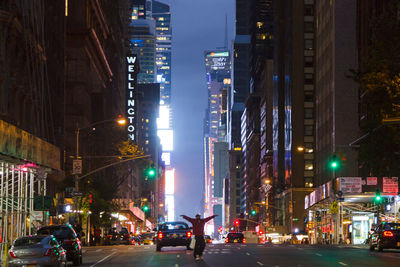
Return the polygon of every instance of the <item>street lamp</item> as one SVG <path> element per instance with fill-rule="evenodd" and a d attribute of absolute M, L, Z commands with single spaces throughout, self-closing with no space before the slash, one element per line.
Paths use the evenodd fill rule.
<path fill-rule="evenodd" d="M 79 139 L 80 131 L 97 125 L 109 122 L 116 122 L 120 125 L 125 125 L 127 120 L 120 115 L 115 119 L 110 119 L 96 122 L 88 125 L 84 127 L 80 128 L 77 125 L 76 132 L 76 152 L 75 159 L 78 160 L 80 159 L 79 152 Z M 75 178 L 75 191 L 79 193 L 79 181 L 78 174 L 81 174 L 82 166 L 82 162 L 80 161 L 79 163 L 80 167 L 78 172 L 74 170 Z M 78 210 L 78 197 L 76 194 L 75 199 L 75 210 Z"/>

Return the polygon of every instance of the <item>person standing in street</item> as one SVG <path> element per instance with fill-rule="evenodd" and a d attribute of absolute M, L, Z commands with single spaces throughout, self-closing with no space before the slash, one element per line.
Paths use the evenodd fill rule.
<path fill-rule="evenodd" d="M 197 214 L 194 219 L 187 216 L 183 215 L 180 216 L 182 217 L 191 223 L 193 227 L 193 234 L 195 237 L 195 241 L 194 256 L 195 260 L 199 260 L 202 259 L 202 255 L 205 247 L 204 232 L 204 224 L 216 217 L 218 215 L 214 215 L 206 218 L 201 219 L 201 218 L 200 214 Z"/>

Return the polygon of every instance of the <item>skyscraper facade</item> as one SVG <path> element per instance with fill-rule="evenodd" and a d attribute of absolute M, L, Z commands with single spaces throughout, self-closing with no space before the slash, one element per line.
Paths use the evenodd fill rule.
<path fill-rule="evenodd" d="M 156 82 L 160 84 L 160 117 L 158 121 L 158 133 L 162 146 L 162 160 L 164 161 L 167 173 L 166 178 L 166 184 L 169 186 L 166 193 L 165 203 L 167 211 L 167 216 L 169 221 L 174 220 L 174 193 L 173 186 L 171 187 L 174 183 L 174 172 L 171 166 L 171 156 L 173 149 L 173 132 L 171 102 L 171 48 L 172 38 L 171 17 L 170 6 L 166 4 L 157 1 L 153 1 L 152 6 L 152 16 L 155 22 L 156 42 L 156 70 L 157 68 Z"/>
<path fill-rule="evenodd" d="M 220 216 L 220 220 L 214 220 L 214 225 L 210 225 L 207 232 L 217 232 L 218 227 L 222 226 L 223 192 L 223 182 L 228 174 L 228 157 L 226 139 L 226 127 L 224 126 L 226 119 L 226 100 L 228 88 L 230 87 L 230 72 L 231 68 L 230 57 L 230 53 L 225 50 L 211 50 L 204 53 L 205 58 L 206 74 L 208 93 L 208 104 L 205 116 L 204 125 L 205 181 L 205 216 L 216 214 Z"/>

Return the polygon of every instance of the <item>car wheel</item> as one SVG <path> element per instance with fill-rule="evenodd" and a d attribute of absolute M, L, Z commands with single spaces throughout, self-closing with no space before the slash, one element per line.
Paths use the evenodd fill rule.
<path fill-rule="evenodd" d="M 383 247 L 379 239 L 377 243 L 377 248 L 379 252 L 382 252 L 383 251 Z"/>
<path fill-rule="evenodd" d="M 156 251 L 160 252 L 162 247 L 163 246 L 157 245 L 156 247 Z"/>

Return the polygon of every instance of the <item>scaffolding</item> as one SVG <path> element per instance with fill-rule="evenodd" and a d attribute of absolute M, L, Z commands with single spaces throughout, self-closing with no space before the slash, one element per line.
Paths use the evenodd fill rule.
<path fill-rule="evenodd" d="M 1 240 L 0 247 L 1 249 L 0 262 L 5 262 L 8 250 L 15 238 L 26 235 L 33 234 L 32 216 L 34 212 L 34 197 L 40 195 L 46 196 L 46 174 L 45 176 L 39 167 L 26 167 L 26 165 L 13 163 L 0 160 L 0 212 L 1 216 L 0 221 L 0 236 Z"/>

